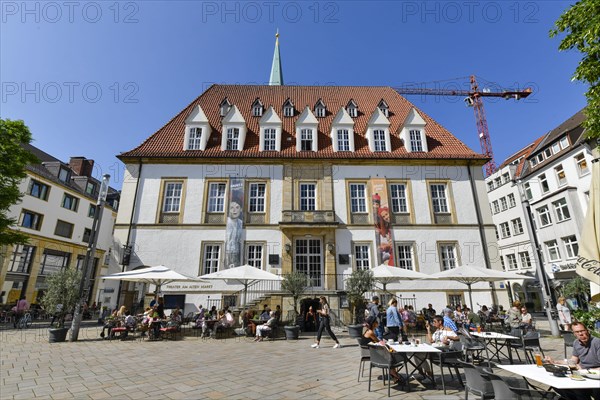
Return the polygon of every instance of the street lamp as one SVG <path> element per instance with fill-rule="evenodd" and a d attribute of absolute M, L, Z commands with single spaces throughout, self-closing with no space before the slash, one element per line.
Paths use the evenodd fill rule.
<path fill-rule="evenodd" d="M 533 230 L 532 215 L 529 200 L 526 195 L 521 180 L 516 180 L 517 187 L 522 201 L 522 205 L 525 216 L 525 222 L 528 232 L 530 232 L 530 237 L 534 249 L 533 253 L 536 266 L 536 271 L 540 280 L 540 284 L 542 291 L 542 295 L 550 328 L 552 335 L 558 337 L 560 334 L 557 321 L 552 317 L 552 310 L 556 307 L 553 303 L 547 275 L 542 264 L 540 254 L 540 247 L 538 241 L 536 232 Z"/>
<path fill-rule="evenodd" d="M 110 176 L 109 174 L 103 175 L 101 187 L 99 192 L 92 226 L 87 249 L 86 255 L 83 262 L 82 275 L 79 290 L 79 299 L 75 308 L 72 321 L 71 330 L 71 335 L 69 341 L 77 341 L 82 317 L 82 306 L 87 296 L 90 276 L 88 276 L 91 270 L 91 263 L 93 263 L 97 244 L 98 234 L 102 217 L 103 210 L 108 192 Z"/>

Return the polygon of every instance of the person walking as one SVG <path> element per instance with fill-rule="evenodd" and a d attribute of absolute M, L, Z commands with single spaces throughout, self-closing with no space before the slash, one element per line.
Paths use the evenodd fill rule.
<path fill-rule="evenodd" d="M 326 329 L 331 338 L 337 343 L 332 348 L 342 348 L 338 340 L 335 335 L 332 331 L 330 325 L 330 310 L 326 297 L 322 296 L 320 297 L 321 309 L 317 311 L 320 316 L 320 323 L 319 328 L 317 334 L 317 342 L 310 346 L 313 348 L 320 348 L 320 342 L 323 330 Z"/>
<path fill-rule="evenodd" d="M 390 334 L 389 338 L 393 339 L 393 341 L 398 341 L 399 335 L 400 337 L 400 332 L 403 326 L 402 319 L 399 313 L 397 306 L 397 301 L 394 297 L 388 302 L 388 307 L 386 311 L 386 326 L 389 330 Z"/>

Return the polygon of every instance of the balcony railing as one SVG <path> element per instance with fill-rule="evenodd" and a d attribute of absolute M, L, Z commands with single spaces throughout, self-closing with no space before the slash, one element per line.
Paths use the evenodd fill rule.
<path fill-rule="evenodd" d="M 288 210 L 284 210 L 282 213 L 282 223 L 336 223 L 335 212 L 332 210 L 316 210 L 310 211 Z"/>

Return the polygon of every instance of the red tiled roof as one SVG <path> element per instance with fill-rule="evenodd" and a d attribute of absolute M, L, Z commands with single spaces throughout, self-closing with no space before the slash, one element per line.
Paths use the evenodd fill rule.
<path fill-rule="evenodd" d="M 421 110 L 417 110 L 427 124 L 425 128 L 429 152 L 408 153 L 396 133 L 403 124 L 410 110 L 416 107 L 390 87 L 322 86 L 275 86 L 253 85 L 213 85 L 164 126 L 134 149 L 118 155 L 119 159 L 134 158 L 234 158 L 309 159 L 469 159 L 486 161 L 485 156 L 470 149 Z M 219 105 L 225 97 L 241 111 L 248 129 L 243 151 L 221 151 L 221 118 Z M 327 106 L 327 115 L 319 119 L 318 152 L 297 152 L 295 145 L 295 121 L 307 105 L 314 112 L 313 107 L 320 98 Z M 266 110 L 272 105 L 282 120 L 282 137 L 281 152 L 259 151 L 259 117 L 252 117 L 251 105 L 259 97 Z M 352 98 L 358 105 L 359 114 L 355 121 L 355 152 L 334 152 L 330 132 L 333 119 L 341 107 L 345 107 Z M 382 98 L 389 105 L 389 114 L 392 152 L 370 152 L 365 136 L 368 120 Z M 198 104 L 205 113 L 213 130 L 205 151 L 183 150 L 185 120 Z M 288 97 L 294 103 L 296 110 L 295 117 L 283 117 L 282 106 Z"/>
<path fill-rule="evenodd" d="M 519 163 L 515 172 L 515 177 L 519 177 L 529 156 L 533 151 L 546 136 L 546 134 L 541 136 L 532 143 L 528 145 L 524 148 L 519 151 L 508 158 L 502 163 L 498 169 L 499 170 L 503 168 L 512 162 L 520 157 L 522 157 Z"/>

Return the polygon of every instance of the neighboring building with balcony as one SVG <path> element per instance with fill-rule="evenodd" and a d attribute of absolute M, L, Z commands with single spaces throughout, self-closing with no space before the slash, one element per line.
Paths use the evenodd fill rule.
<path fill-rule="evenodd" d="M 575 277 L 575 263 L 577 258 L 579 237 L 589 201 L 589 190 L 591 182 L 591 148 L 584 138 L 584 131 L 581 125 L 585 117 L 582 110 L 505 161 L 497 172 L 486 179 L 490 204 L 498 237 L 499 252 L 504 269 L 535 274 L 534 249 L 532 235 L 536 235 L 540 248 L 541 262 L 551 281 L 551 286 L 555 288 Z M 513 283 L 514 296 L 534 303 L 537 310 L 540 305 L 539 283 L 526 281 Z M 523 196 L 529 201 L 532 217 L 531 221 L 535 232 L 528 232 L 525 223 L 525 214 L 520 200 L 519 185 Z M 516 207 L 512 207 L 512 198 L 516 198 Z M 522 227 L 517 223 L 517 219 L 522 221 Z"/>
<path fill-rule="evenodd" d="M 307 274 L 311 287 L 306 296 L 328 295 L 334 311 L 345 307 L 345 278 L 356 268 L 372 268 L 382 263 L 429 274 L 460 265 L 473 265 L 501 269 L 499 262 L 490 261 L 486 250 L 495 245 L 494 227 L 487 206 L 482 166 L 488 159 L 468 148 L 440 125 L 389 87 L 361 87 L 213 85 L 139 146 L 117 156 L 127 165 L 115 230 L 116 247 L 132 249 L 127 268 L 162 264 L 188 276 L 198 276 L 236 265 L 247 264 L 282 275 L 297 271 Z M 438 310 L 447 304 L 465 303 L 466 286 L 455 282 L 409 281 L 387 285 L 387 289 L 400 297 L 399 301 L 421 308 L 432 302 Z M 203 283 L 165 285 L 164 294 L 190 312 L 199 304 L 239 304 L 241 284 L 212 281 Z M 250 288 L 249 298 L 281 305 L 284 311 L 291 309 L 276 284 L 266 283 Z M 473 301 L 488 305 L 493 302 L 489 283 L 474 284 Z M 140 301 L 138 291 L 148 294 L 148 289 L 124 283 L 122 297 L 128 306 Z M 497 291 L 500 304 L 507 303 L 505 291 Z"/>
<path fill-rule="evenodd" d="M 9 304 L 14 302 L 24 295 L 30 303 L 36 303 L 46 289 L 45 280 L 47 276 L 64 268 L 81 268 L 86 253 L 101 182 L 92 177 L 95 161 L 79 157 L 72 157 L 67 164 L 31 145 L 24 145 L 26 149 L 36 155 L 41 163 L 26 166 L 27 177 L 20 182 L 20 190 L 23 195 L 21 202 L 11 207 L 8 215 L 18 220 L 15 229 L 28 235 L 28 243 L 24 245 L 7 246 L 3 252 L 0 276 L 0 286 L 2 293 L 2 302 Z M 108 273 L 108 269 L 113 241 L 112 234 L 120 193 L 110 188 L 98 235 L 97 249 L 92 271 L 88 303 L 106 301 L 105 297 L 99 297 L 99 276 Z"/>

